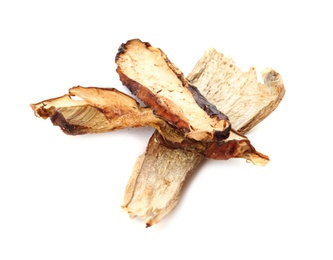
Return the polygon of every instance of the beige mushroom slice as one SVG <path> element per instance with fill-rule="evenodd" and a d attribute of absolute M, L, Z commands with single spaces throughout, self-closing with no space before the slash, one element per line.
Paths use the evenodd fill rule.
<path fill-rule="evenodd" d="M 193 86 L 184 78 L 183 74 L 168 58 L 165 53 L 158 48 L 152 47 L 149 43 L 134 39 L 120 46 L 118 54 L 116 55 L 117 71 L 120 77 L 121 82 L 130 89 L 130 91 L 147 105 L 152 108 L 155 114 L 177 128 L 184 132 L 185 137 L 199 141 L 221 141 L 228 138 L 231 127 L 227 117 L 212 104 L 208 102 L 206 98 L 200 94 L 197 88 Z"/>

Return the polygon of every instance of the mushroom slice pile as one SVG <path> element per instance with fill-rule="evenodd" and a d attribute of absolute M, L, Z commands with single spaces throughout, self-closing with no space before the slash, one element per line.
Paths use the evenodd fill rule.
<path fill-rule="evenodd" d="M 141 106 L 134 98 L 113 88 L 84 87 L 80 86 L 70 88 L 68 94 L 30 105 L 36 116 L 45 119 L 49 118 L 54 125 L 59 126 L 67 135 L 74 135 L 107 132 L 125 128 L 142 127 L 150 127 L 156 130 L 150 139 L 145 153 L 138 158 L 127 186 L 122 207 L 130 216 L 145 219 L 147 227 L 156 224 L 177 205 L 183 185 L 187 178 L 205 158 L 223 160 L 234 158 L 243 158 L 257 165 L 265 165 L 269 160 L 268 156 L 258 153 L 244 134 L 254 127 L 276 109 L 284 95 L 285 91 L 281 77 L 275 70 L 267 69 L 262 72 L 264 84 L 257 81 L 255 68 L 243 73 L 231 59 L 210 48 L 198 62 L 186 79 L 183 74 L 160 49 L 138 39 L 133 39 L 121 45 L 116 56 L 117 72 L 123 85 L 127 86 L 131 92 L 146 105 Z"/>

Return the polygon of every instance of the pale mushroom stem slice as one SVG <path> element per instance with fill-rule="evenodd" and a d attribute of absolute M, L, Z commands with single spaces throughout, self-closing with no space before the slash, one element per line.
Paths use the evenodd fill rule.
<path fill-rule="evenodd" d="M 191 84 L 196 85 L 203 95 L 221 111 L 225 111 L 236 130 L 244 134 L 258 124 L 277 108 L 285 93 L 284 85 L 280 74 L 271 69 L 265 69 L 262 73 L 263 83 L 258 82 L 255 68 L 243 73 L 231 58 L 227 57 L 213 49 L 208 49 L 187 78 Z M 132 218 L 137 217 L 145 220 L 147 227 L 157 224 L 176 207 L 181 195 L 182 188 L 189 175 L 193 172 L 204 159 L 203 155 L 180 149 L 170 149 L 161 144 L 155 133 L 149 141 L 145 154 L 141 155 L 135 165 L 124 196 L 123 208 L 129 213 Z"/>

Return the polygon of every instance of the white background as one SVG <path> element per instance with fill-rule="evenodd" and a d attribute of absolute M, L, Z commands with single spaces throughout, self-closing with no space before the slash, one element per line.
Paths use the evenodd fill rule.
<path fill-rule="evenodd" d="M 0 1 L 0 58 L 1 114 L 0 201 L 0 259 L 148 259 L 318 259 L 333 259 L 333 186 L 331 121 L 332 117 L 332 26 L 333 22 L 330 1 L 142 1 Z M 254 65 L 258 72 L 270 66 L 281 74 L 286 87 L 286 95 L 278 108 L 247 135 L 257 150 L 270 156 L 271 162 L 265 167 L 258 167 L 239 159 L 224 161 L 208 161 L 192 176 L 185 188 L 177 208 L 157 225 L 146 230 L 143 220 L 132 220 L 120 210 L 125 188 L 136 158 L 144 151 L 152 129 L 134 129 L 95 135 L 67 136 L 47 121 L 35 117 L 29 104 L 65 94 L 74 85 L 112 87 L 127 91 L 119 81 L 114 60 L 119 45 L 133 38 L 139 38 L 161 48 L 176 65 L 187 75 L 208 48 L 212 47 L 233 58 L 244 71 Z"/>

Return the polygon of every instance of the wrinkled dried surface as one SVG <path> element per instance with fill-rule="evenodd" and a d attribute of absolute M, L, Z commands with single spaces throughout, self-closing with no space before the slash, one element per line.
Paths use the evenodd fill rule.
<path fill-rule="evenodd" d="M 154 113 L 179 129 L 184 132 L 185 137 L 200 141 L 222 141 L 228 137 L 230 129 L 230 124 L 226 116 L 222 113 L 212 104 L 207 101 L 205 97 L 201 95 L 195 87 L 188 84 L 182 73 L 167 57 L 159 48 L 153 47 L 148 43 L 135 39 L 122 44 L 116 57 L 117 69 L 121 82 L 130 89 L 132 93 L 153 109 Z"/>
<path fill-rule="evenodd" d="M 209 49 L 199 61 L 191 73 L 187 77 L 190 82 L 198 87 L 202 94 L 206 96 L 208 100 L 216 105 L 219 110 L 226 112 L 231 122 L 236 129 L 243 134 L 251 129 L 276 109 L 284 95 L 285 91 L 281 77 L 275 70 L 267 69 L 262 72 L 264 84 L 258 82 L 254 68 L 252 68 L 247 72 L 242 72 L 231 58 L 227 57 L 213 49 Z M 149 142 L 146 152 L 136 164 L 126 190 L 123 206 L 132 218 L 137 217 L 145 220 L 147 227 L 156 224 L 171 211 L 175 208 L 179 200 L 183 185 L 187 178 L 205 158 L 200 155 L 182 150 L 174 150 L 166 148 L 157 141 L 156 132 Z M 174 180 L 167 185 L 162 185 L 165 178 Z M 145 180 L 154 176 L 147 184 Z"/>

